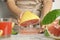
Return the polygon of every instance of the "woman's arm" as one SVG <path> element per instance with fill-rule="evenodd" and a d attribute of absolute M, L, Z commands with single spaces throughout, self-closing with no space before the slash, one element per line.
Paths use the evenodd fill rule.
<path fill-rule="evenodd" d="M 7 4 L 9 9 L 14 13 L 19 16 L 20 16 L 21 12 L 21 9 L 20 11 L 19 7 L 16 6 L 15 1 L 17 0 L 7 0 Z"/>
<path fill-rule="evenodd" d="M 16 6 L 15 1 L 17 0 L 7 0 L 7 4 L 9 9 L 16 14 L 20 16 L 21 12 L 21 9 L 20 11 L 19 7 Z M 42 16 L 49 12 L 51 10 L 52 4 L 52 0 L 44 0 L 43 2 L 44 6 L 41 13 L 44 14 Z"/>
<path fill-rule="evenodd" d="M 51 0 L 44 0 L 43 3 L 43 7 L 41 12 L 42 14 L 42 16 L 44 16 L 51 10 L 53 1 Z"/>

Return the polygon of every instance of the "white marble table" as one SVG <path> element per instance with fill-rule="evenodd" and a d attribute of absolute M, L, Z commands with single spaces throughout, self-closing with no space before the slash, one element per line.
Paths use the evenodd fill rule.
<path fill-rule="evenodd" d="M 55 39 L 45 37 L 43 34 L 33 35 L 25 35 L 20 34 L 16 35 L 12 35 L 11 37 L 7 38 L 0 39 L 1 40 L 53 40 Z"/>

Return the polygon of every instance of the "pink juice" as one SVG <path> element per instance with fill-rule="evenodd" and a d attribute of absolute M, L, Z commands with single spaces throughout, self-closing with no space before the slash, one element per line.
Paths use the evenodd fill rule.
<path fill-rule="evenodd" d="M 0 22 L 0 30 L 2 30 L 3 31 L 2 36 L 4 36 L 11 35 L 12 27 L 12 22 Z"/>

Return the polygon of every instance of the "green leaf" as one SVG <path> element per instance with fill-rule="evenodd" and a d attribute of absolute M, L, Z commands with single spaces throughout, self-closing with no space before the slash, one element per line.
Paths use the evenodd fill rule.
<path fill-rule="evenodd" d="M 13 36 L 14 35 L 18 34 L 19 33 L 13 30 L 12 31 Z"/>
<path fill-rule="evenodd" d="M 48 32 L 47 31 L 46 29 L 44 33 L 46 37 L 49 37 L 50 36 Z"/>
<path fill-rule="evenodd" d="M 56 18 L 60 16 L 60 9 L 56 9 L 54 10 L 53 10 L 48 13 L 47 14 L 43 19 L 41 23 L 43 24 L 41 25 L 44 25 L 52 23 Z"/>

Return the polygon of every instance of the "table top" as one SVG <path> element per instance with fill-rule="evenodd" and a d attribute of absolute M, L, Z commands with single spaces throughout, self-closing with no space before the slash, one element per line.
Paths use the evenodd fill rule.
<path fill-rule="evenodd" d="M 47 37 L 44 36 L 44 34 L 40 34 L 30 35 L 25 35 L 20 34 L 16 35 L 11 35 L 11 37 L 5 38 L 0 39 L 1 40 L 54 40 L 54 39 Z"/>

